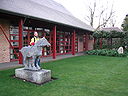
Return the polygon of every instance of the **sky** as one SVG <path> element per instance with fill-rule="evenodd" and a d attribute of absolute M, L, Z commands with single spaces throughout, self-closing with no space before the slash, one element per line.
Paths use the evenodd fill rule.
<path fill-rule="evenodd" d="M 112 8 L 112 4 L 113 6 L 113 11 L 115 11 L 114 16 L 115 14 L 115 18 L 114 19 L 116 20 L 115 27 L 117 27 L 121 28 L 121 24 L 122 24 L 124 17 L 125 19 L 126 14 L 128 14 L 128 0 L 57 0 L 53 0 L 61 4 L 70 12 L 76 17 L 83 21 L 84 22 L 88 24 L 90 23 L 86 20 L 84 19 L 88 16 L 89 12 L 88 10 L 88 6 L 92 6 L 90 5 L 93 4 L 94 1 L 98 2 L 97 3 L 97 7 L 96 11 L 98 15 L 99 10 L 103 9 L 102 8 L 102 7 L 107 6 L 108 10 L 111 8 Z M 95 20 L 94 28 L 95 27 L 96 27 L 98 23 L 98 20 Z"/>

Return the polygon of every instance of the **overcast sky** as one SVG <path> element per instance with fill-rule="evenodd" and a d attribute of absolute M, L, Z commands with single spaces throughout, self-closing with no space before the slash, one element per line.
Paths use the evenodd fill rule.
<path fill-rule="evenodd" d="M 92 2 L 96 1 L 94 0 L 54 0 L 61 4 L 67 9 L 76 17 L 85 22 L 88 23 L 84 18 L 89 14 L 88 7 L 91 3 Z M 112 6 L 112 3 L 114 7 L 113 8 L 114 12 L 115 10 L 116 24 L 115 26 L 119 27 L 119 29 L 122 23 L 124 18 L 125 18 L 126 14 L 128 14 L 128 0 L 95 0 L 97 1 L 97 5 L 100 6 L 99 9 L 100 11 L 101 5 L 106 6 L 107 4 L 109 8 L 110 7 Z M 108 4 L 107 3 L 108 1 Z M 96 27 L 96 24 L 95 25 Z"/>

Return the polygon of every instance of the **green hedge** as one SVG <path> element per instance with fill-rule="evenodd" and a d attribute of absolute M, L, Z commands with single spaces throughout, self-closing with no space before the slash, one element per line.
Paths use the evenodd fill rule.
<path fill-rule="evenodd" d="M 114 30 L 109 32 L 105 31 L 97 31 L 92 34 L 92 36 L 96 39 L 97 39 L 95 44 L 94 47 L 96 49 L 100 49 L 99 44 L 99 40 L 97 40 L 101 38 L 104 39 L 108 39 L 109 40 L 115 38 L 121 38 L 115 42 L 118 42 L 116 43 L 112 43 L 112 46 L 111 44 L 106 46 L 106 42 L 104 45 L 104 41 L 106 40 L 101 41 L 103 42 L 102 46 L 102 50 L 104 48 L 112 48 L 110 49 L 115 48 L 119 48 L 121 46 L 127 46 L 128 44 L 128 31 L 124 31 L 122 32 L 114 31 Z"/>
<path fill-rule="evenodd" d="M 84 52 L 89 55 L 96 55 L 107 56 L 120 57 L 126 57 L 128 55 L 126 53 L 122 54 L 117 54 L 119 53 L 115 50 L 103 49 L 99 49 L 95 50 L 92 50 Z"/>
<path fill-rule="evenodd" d="M 115 30 L 109 32 L 105 31 L 97 31 L 93 33 L 93 37 L 96 38 L 123 38 L 127 35 L 125 34 L 128 34 L 128 31 L 123 32 L 113 31 Z"/>

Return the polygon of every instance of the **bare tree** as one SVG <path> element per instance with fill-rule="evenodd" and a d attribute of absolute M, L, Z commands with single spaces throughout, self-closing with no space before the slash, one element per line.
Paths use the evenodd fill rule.
<path fill-rule="evenodd" d="M 101 9 L 100 7 L 98 11 L 97 6 L 98 6 L 96 0 L 95 2 L 94 0 L 93 5 L 92 7 L 90 3 L 88 10 L 89 8 L 89 14 L 91 15 L 88 15 L 86 20 L 91 23 L 90 24 L 93 28 L 94 26 L 94 22 L 98 22 L 97 26 L 96 26 L 95 30 L 97 30 L 102 27 L 105 27 L 108 23 L 111 19 L 111 23 L 113 18 L 111 17 L 113 17 L 115 12 L 113 10 L 113 3 L 110 10 L 108 7 L 108 3 L 106 3 L 106 6 L 103 6 L 102 4 Z"/>
<path fill-rule="evenodd" d="M 114 14 L 113 18 L 110 19 L 109 24 L 110 26 L 115 27 L 116 22 L 116 18 Z"/>
<path fill-rule="evenodd" d="M 111 21 L 114 13 L 114 11 L 112 9 L 111 11 L 108 15 L 107 12 L 105 17 L 104 15 L 102 14 L 104 13 L 104 12 L 101 14 L 102 16 L 102 18 L 99 18 L 99 23 L 95 30 L 97 30 L 101 27 L 106 27 L 106 26 L 110 19 Z"/>
<path fill-rule="evenodd" d="M 85 18 L 89 23 L 90 21 L 90 24 L 93 28 L 94 20 L 95 12 L 96 6 L 96 2 L 94 2 L 93 7 L 93 9 L 90 5 L 89 8 L 89 10 L 90 14 L 91 15 L 87 16 L 87 19 Z"/>

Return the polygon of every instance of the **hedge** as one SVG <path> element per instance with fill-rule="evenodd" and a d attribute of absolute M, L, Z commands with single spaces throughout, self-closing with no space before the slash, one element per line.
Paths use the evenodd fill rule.
<path fill-rule="evenodd" d="M 107 56 L 120 57 L 126 57 L 127 55 L 127 53 L 122 54 L 118 54 L 117 50 L 113 50 L 105 49 L 98 49 L 94 50 L 86 51 L 85 53 L 89 55 L 96 55 Z"/>

